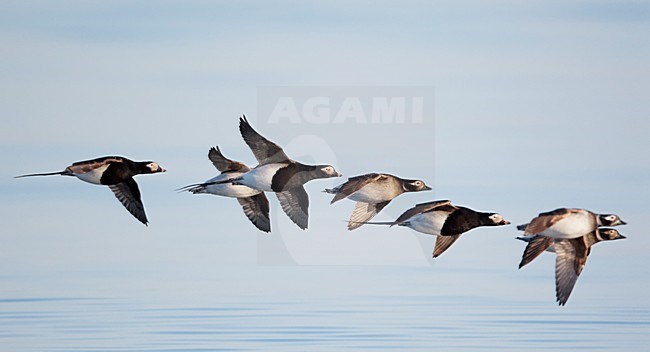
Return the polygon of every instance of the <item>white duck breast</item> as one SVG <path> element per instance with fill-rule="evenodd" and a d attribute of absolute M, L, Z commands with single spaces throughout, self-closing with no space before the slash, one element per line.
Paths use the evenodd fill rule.
<path fill-rule="evenodd" d="M 556 238 L 575 238 L 583 236 L 593 231 L 595 223 L 594 225 L 593 215 L 587 212 L 578 212 L 570 215 L 554 224 L 540 234 Z"/>
<path fill-rule="evenodd" d="M 79 174 L 75 173 L 73 175 L 79 179 L 86 182 L 93 184 L 101 185 L 101 178 L 103 174 L 110 165 L 111 164 L 106 164 L 102 166 L 94 169 L 88 172 Z"/>
<path fill-rule="evenodd" d="M 258 166 L 250 171 L 242 175 L 242 179 L 236 182 L 241 184 L 257 190 L 269 192 L 273 192 L 271 186 L 273 177 L 280 168 L 287 166 L 287 164 L 273 163 Z"/>
<path fill-rule="evenodd" d="M 367 184 L 357 191 L 348 196 L 349 199 L 359 202 L 369 203 L 373 204 L 388 201 L 393 199 L 395 195 L 389 189 L 392 183 L 386 182 L 373 182 Z"/>
<path fill-rule="evenodd" d="M 205 193 L 222 196 L 236 198 L 250 197 L 261 193 L 261 191 L 242 185 L 235 185 L 228 183 L 224 183 L 222 184 L 213 184 L 207 185 L 201 193 Z M 230 172 L 228 173 L 221 174 L 206 181 L 205 183 L 224 181 L 233 178 L 239 177 L 244 174 L 240 172 Z"/>
<path fill-rule="evenodd" d="M 432 212 L 421 213 L 414 216 L 407 220 L 409 224 L 408 227 L 416 231 L 427 234 L 434 235 L 441 235 L 441 230 L 445 222 L 449 215 L 449 212 L 430 211 Z"/>
<path fill-rule="evenodd" d="M 94 159 L 76 162 L 66 168 L 62 171 L 54 172 L 31 174 L 16 176 L 18 178 L 37 176 L 51 176 L 55 175 L 68 176 L 74 176 L 85 182 L 98 185 L 107 185 L 123 206 L 137 219 L 147 226 L 148 222 L 141 197 L 141 193 L 136 182 L 133 177 L 142 174 L 152 174 L 166 171 L 156 163 L 151 161 L 145 161 L 135 162 L 126 158 L 117 156 L 108 156 Z"/>

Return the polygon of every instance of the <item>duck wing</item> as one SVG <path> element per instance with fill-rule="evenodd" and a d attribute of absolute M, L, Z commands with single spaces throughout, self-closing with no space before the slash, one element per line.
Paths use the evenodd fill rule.
<path fill-rule="evenodd" d="M 362 175 L 359 176 L 351 177 L 344 183 L 334 189 L 336 193 L 330 204 L 332 204 L 351 195 L 370 183 L 387 179 L 386 175 L 375 173 L 371 173 Z"/>
<path fill-rule="evenodd" d="M 304 230 L 308 228 L 308 214 L 309 200 L 308 195 L 304 187 L 300 186 L 283 191 L 275 193 L 285 214 L 299 227 Z"/>
<path fill-rule="evenodd" d="M 586 262 L 589 251 L 589 249 L 584 242 L 584 238 L 575 238 L 577 239 L 560 240 L 556 241 L 555 246 L 557 256 L 556 257 L 555 280 L 556 278 L 556 301 L 561 305 L 565 305 Z"/>
<path fill-rule="evenodd" d="M 348 230 L 353 230 L 361 226 L 366 222 L 371 219 L 379 213 L 384 207 L 390 203 L 391 200 L 379 203 L 373 203 L 357 202 L 354 209 L 352 214 L 348 222 Z"/>
<path fill-rule="evenodd" d="M 530 239 L 523 253 L 519 268 L 521 268 L 529 263 L 540 255 L 554 243 L 554 239 L 552 237 L 540 235 L 536 235 Z"/>
<path fill-rule="evenodd" d="M 217 169 L 218 171 L 223 172 L 235 171 L 246 172 L 250 171 L 250 168 L 244 164 L 227 158 L 222 154 L 218 146 L 217 147 L 213 147 L 209 150 L 208 157 L 209 159 Z"/>
<path fill-rule="evenodd" d="M 263 192 L 256 195 L 249 197 L 237 198 L 245 214 L 252 223 L 260 230 L 266 232 L 270 232 L 269 201 Z"/>
<path fill-rule="evenodd" d="M 411 218 L 416 215 L 436 210 L 440 210 L 440 208 L 448 206 L 450 212 L 458 208 L 454 207 L 456 206 L 451 205 L 451 201 L 447 200 L 439 200 L 419 204 L 407 210 L 398 217 L 395 223 L 400 223 L 405 221 Z"/>
<path fill-rule="evenodd" d="M 574 213 L 573 209 L 560 208 L 549 212 L 541 213 L 529 223 L 526 227 L 524 231 L 525 235 L 532 235 L 541 233 L 561 220 L 569 216 Z"/>
<path fill-rule="evenodd" d="M 257 160 L 260 165 L 275 163 L 285 163 L 291 160 L 284 152 L 280 146 L 275 143 L 270 141 L 255 131 L 244 116 L 240 118 L 239 128 L 241 135 L 246 143 L 252 151 Z"/>
<path fill-rule="evenodd" d="M 141 200 L 141 195 L 137 184 L 133 178 L 131 177 L 120 183 L 108 186 L 116 197 L 129 212 L 137 219 L 147 226 L 148 222 L 143 204 Z"/>
<path fill-rule="evenodd" d="M 446 236 L 436 236 L 435 246 L 434 247 L 433 258 L 436 258 L 448 249 L 461 235 L 459 233 L 458 235 Z"/>
<path fill-rule="evenodd" d="M 113 156 L 108 157 L 103 157 L 91 160 L 76 162 L 66 168 L 68 172 L 79 175 L 80 174 L 84 174 L 102 167 L 105 167 L 113 163 L 121 163 L 129 159 Z"/>

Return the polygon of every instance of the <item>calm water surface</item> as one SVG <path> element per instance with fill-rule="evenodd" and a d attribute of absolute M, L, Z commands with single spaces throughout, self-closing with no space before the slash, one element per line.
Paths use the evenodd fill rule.
<path fill-rule="evenodd" d="M 316 350 L 503 350 L 619 350 L 636 351 L 645 350 L 649 344 L 650 311 L 620 308 L 597 311 L 586 309 L 568 314 L 561 310 L 540 310 L 537 304 L 505 304 L 487 299 L 460 297 L 378 297 L 342 297 L 335 299 L 268 300 L 263 297 L 231 298 L 218 305 L 204 306 L 183 306 L 126 299 L 80 298 L 40 298 L 6 299 L 0 301 L 0 343 L 5 351 L 249 351 L 272 350 L 293 351 Z"/>

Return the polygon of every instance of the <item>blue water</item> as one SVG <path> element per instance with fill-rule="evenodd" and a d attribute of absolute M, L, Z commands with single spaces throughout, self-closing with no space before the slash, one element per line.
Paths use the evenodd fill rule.
<path fill-rule="evenodd" d="M 283 300 L 249 296 L 221 298 L 222 302 L 211 305 L 175 304 L 171 302 L 149 302 L 145 300 L 77 297 L 69 298 L 40 297 L 0 300 L 0 345 L 3 351 L 253 351 L 268 350 L 290 351 L 323 350 L 455 350 L 468 351 L 479 350 L 619 350 L 634 351 L 645 350 L 649 343 L 650 311 L 630 308 L 583 307 L 578 311 L 549 306 L 541 310 L 537 302 L 518 302 L 514 304 L 495 299 L 464 297 L 347 296 L 310 299 Z"/>
<path fill-rule="evenodd" d="M 1 352 L 126 351 L 360 351 L 372 350 L 453 351 L 645 351 L 650 344 L 650 305 L 646 299 L 649 288 L 646 253 L 648 239 L 633 223 L 625 228 L 628 239 L 596 246 L 566 306 L 557 306 L 554 294 L 554 256 L 546 253 L 522 270 L 516 269 L 524 246 L 514 239 L 513 229 L 489 229 L 468 234 L 442 256 L 429 264 L 423 258 L 432 248 L 431 238 L 396 229 L 361 230 L 357 233 L 299 233 L 295 238 L 289 233 L 266 235 L 207 230 L 202 221 L 199 230 L 176 224 L 172 216 L 166 224 L 117 233 L 110 227 L 95 227 L 92 215 L 80 216 L 76 226 L 93 231 L 65 232 L 65 226 L 49 220 L 68 216 L 64 207 L 41 213 L 44 221 L 23 223 L 30 231 L 4 234 L 0 254 L 0 342 Z M 283 245 L 295 262 L 280 265 L 279 260 L 264 255 L 282 250 L 268 245 Z M 306 265 L 311 256 L 299 256 L 305 252 L 332 260 L 331 265 Z M 366 265 L 335 265 L 363 255 L 377 259 Z M 391 240 L 405 240 L 403 247 L 384 248 Z M 23 224 L 20 216 L 10 216 L 6 221 Z M 212 211 L 208 206 L 191 208 L 193 212 Z M 16 206 L 6 209 L 8 213 L 26 211 Z M 231 218 L 244 222 L 248 220 L 238 213 Z M 200 212 L 201 218 L 217 221 Z M 30 207 L 45 207 L 39 203 Z"/>

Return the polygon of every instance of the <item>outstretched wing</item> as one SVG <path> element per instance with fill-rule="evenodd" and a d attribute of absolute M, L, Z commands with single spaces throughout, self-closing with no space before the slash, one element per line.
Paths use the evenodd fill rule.
<path fill-rule="evenodd" d="M 120 183 L 108 186 L 116 197 L 131 214 L 137 219 L 144 224 L 147 225 L 148 223 L 143 204 L 141 200 L 141 195 L 137 184 L 133 178 L 128 178 L 128 179 Z"/>
<path fill-rule="evenodd" d="M 242 207 L 245 214 L 252 223 L 260 230 L 266 232 L 270 232 L 269 202 L 264 193 L 260 193 L 250 197 L 236 198 Z"/>
<path fill-rule="evenodd" d="M 248 122 L 245 116 L 240 118 L 239 128 L 241 135 L 246 143 L 252 151 L 260 165 L 275 163 L 282 163 L 290 160 L 281 147 L 265 138 L 255 131 Z"/>
<path fill-rule="evenodd" d="M 458 235 L 448 236 L 436 236 L 436 240 L 434 248 L 433 257 L 434 258 L 436 258 L 448 249 L 461 235 L 459 233 Z"/>
<path fill-rule="evenodd" d="M 217 169 L 219 171 L 223 173 L 225 172 L 234 171 L 247 172 L 251 169 L 244 164 L 240 162 L 234 161 L 225 157 L 221 152 L 218 146 L 217 147 L 213 147 L 209 150 L 208 157 L 209 159 Z"/>
<path fill-rule="evenodd" d="M 357 202 L 354 210 L 352 214 L 348 223 L 348 230 L 353 230 L 363 225 L 367 221 L 371 219 L 379 213 L 391 200 L 379 203 L 371 203 Z"/>
<path fill-rule="evenodd" d="M 565 305 L 586 262 L 588 252 L 588 248 L 584 245 L 583 238 L 576 238 L 578 239 L 562 240 L 556 241 L 555 246 L 557 256 L 556 257 L 555 280 L 556 278 L 556 300 L 561 305 Z"/>
<path fill-rule="evenodd" d="M 523 253 L 519 268 L 521 268 L 529 263 L 540 255 L 554 243 L 554 239 L 551 237 L 540 235 L 536 235 L 530 239 Z"/>
<path fill-rule="evenodd" d="M 308 215 L 309 199 L 306 190 L 302 186 L 300 187 L 292 188 L 284 191 L 275 193 L 283 210 L 290 219 L 299 227 L 304 230 L 308 228 Z"/>
<path fill-rule="evenodd" d="M 335 188 L 337 193 L 330 203 L 332 204 L 351 195 L 359 190 L 368 184 L 375 181 L 379 181 L 387 177 L 381 174 L 375 173 L 371 173 L 362 175 L 349 178 L 348 181 L 339 186 Z"/>

